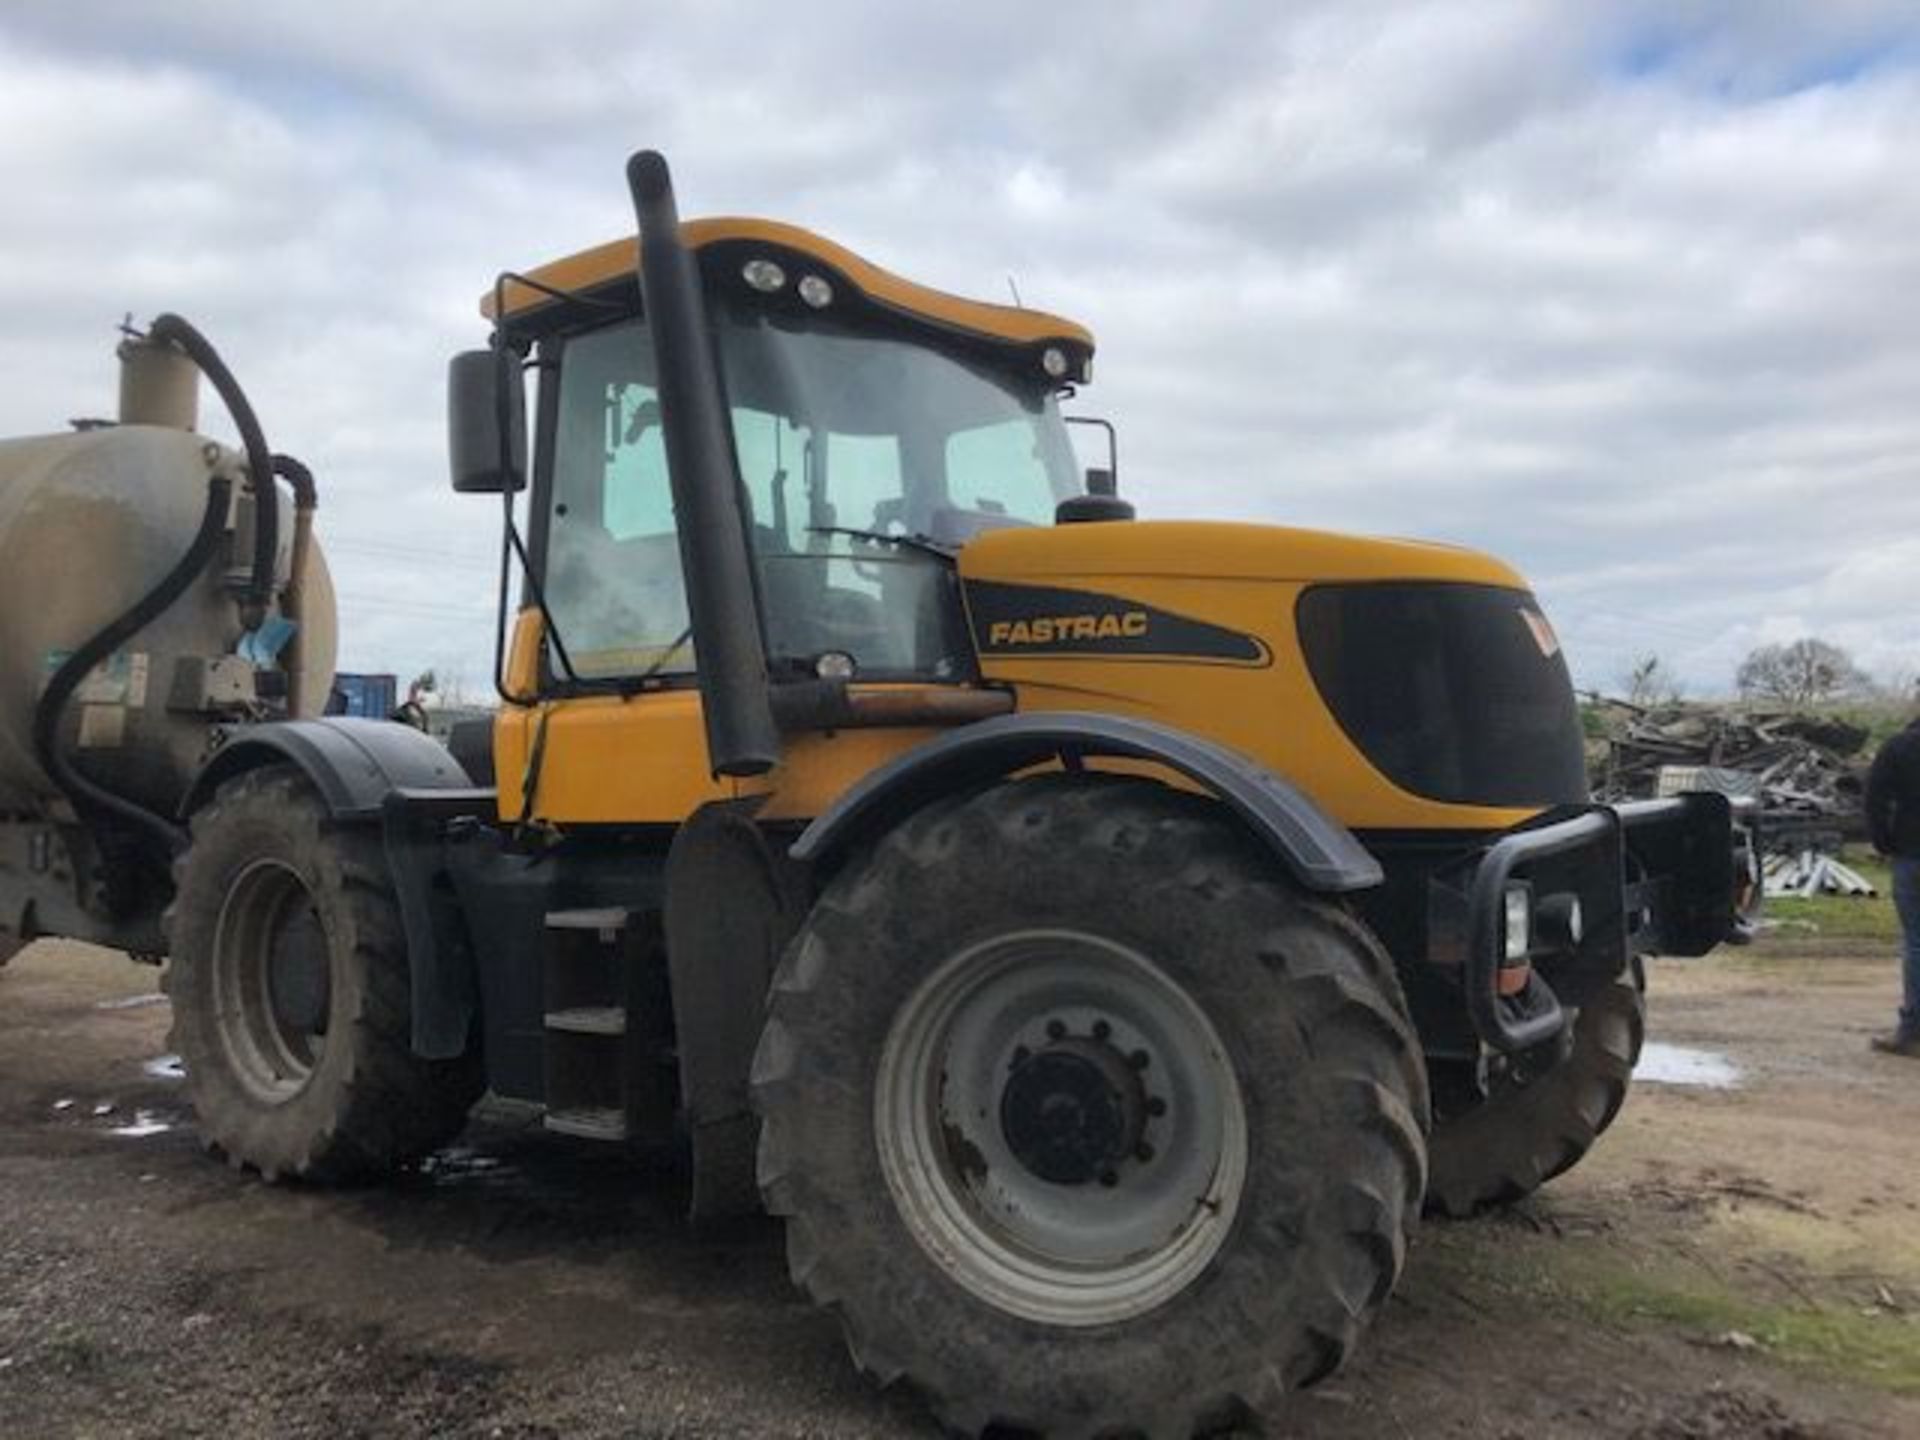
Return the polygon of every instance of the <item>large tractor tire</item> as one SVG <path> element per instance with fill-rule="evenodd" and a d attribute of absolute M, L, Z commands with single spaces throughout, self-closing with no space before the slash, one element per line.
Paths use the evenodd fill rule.
<path fill-rule="evenodd" d="M 951 1428 L 972 1435 L 995 1425 L 1055 1437 L 1185 1437 L 1276 1410 L 1286 1394 L 1333 1371 L 1395 1283 L 1425 1187 L 1426 1072 L 1391 963 L 1371 935 L 1339 907 L 1298 894 L 1215 803 L 1141 780 L 1066 774 L 1008 783 L 913 816 L 832 879 L 783 959 L 754 1068 L 763 1198 L 786 1221 L 790 1272 L 815 1302 L 838 1314 L 856 1363 L 881 1382 L 910 1381 Z"/>
<path fill-rule="evenodd" d="M 1581 1160 L 1616 1117 L 1624 1103 L 1645 1036 L 1644 992 L 1634 972 L 1620 975 L 1579 1010 L 1574 1022 L 1571 1047 L 1560 1061 L 1536 1074 L 1526 1070 L 1497 1078 L 1487 1098 L 1462 1114 L 1437 1118 L 1431 1135 L 1428 1211 L 1458 1219 L 1524 1198 Z"/>
<path fill-rule="evenodd" d="M 451 1061 L 422 1060 L 410 1048 L 410 988 L 403 930 L 377 830 L 335 825 L 298 771 L 278 766 L 248 772 L 227 783 L 192 820 L 192 846 L 176 868 L 176 898 L 168 914 L 171 956 L 165 979 L 173 1010 L 172 1046 L 182 1059 L 203 1143 L 266 1177 L 340 1181 L 371 1178 L 431 1152 L 457 1135 L 484 1084 L 477 1053 Z"/>

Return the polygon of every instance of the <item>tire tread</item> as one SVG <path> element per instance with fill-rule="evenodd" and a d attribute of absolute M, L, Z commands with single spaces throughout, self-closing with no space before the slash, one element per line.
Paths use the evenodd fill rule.
<path fill-rule="evenodd" d="M 175 1007 L 169 1046 L 183 1057 L 204 1145 L 265 1178 L 336 1182 L 370 1179 L 421 1158 L 456 1137 L 485 1084 L 476 1053 L 446 1061 L 421 1059 L 411 1049 L 411 1004 L 403 926 L 377 837 L 357 827 L 335 825 L 297 770 L 269 765 L 228 780 L 190 822 L 192 845 L 175 863 L 175 897 L 164 918 L 174 953 L 162 979 Z M 346 1020 L 347 1060 L 338 1079 L 327 1085 L 316 1114 L 290 1106 L 262 1107 L 226 1078 L 205 1017 L 193 1012 L 203 957 L 180 943 L 210 936 L 220 897 L 196 870 L 196 855 L 218 844 L 229 827 L 249 823 L 278 828 L 286 840 L 305 848 L 312 861 L 308 882 L 330 892 L 348 935 L 329 937 L 358 977 L 359 1006 Z"/>
<path fill-rule="evenodd" d="M 1426 1183 L 1427 1085 L 1424 1062 L 1392 962 L 1371 932 L 1337 903 L 1301 894 L 1273 875 L 1272 859 L 1223 819 L 1218 804 L 1135 778 L 1089 774 L 1036 776 L 939 802 L 908 818 L 845 868 L 827 888 L 778 968 L 752 1076 L 753 1101 L 762 1119 L 758 1175 L 767 1209 L 787 1220 L 789 1273 L 815 1303 L 837 1316 L 857 1364 L 883 1382 L 910 1380 L 951 1430 L 970 1436 L 995 1424 L 1062 1440 L 1138 1436 L 1175 1440 L 1273 1412 L 1284 1394 L 1336 1370 L 1398 1279 Z M 885 928 L 894 896 L 921 872 L 951 863 L 964 823 L 983 824 L 1007 854 L 1086 853 L 1117 857 L 1210 906 L 1285 919 L 1249 947 L 1277 995 L 1283 993 L 1331 1067 L 1328 1086 L 1353 1137 L 1354 1174 L 1339 1197 L 1341 1225 L 1333 1241 L 1308 1256 L 1310 1298 L 1285 1334 L 1262 1334 L 1250 1315 L 1229 1340 L 1244 1349 L 1230 1382 L 1186 1394 L 1104 1398 L 1095 1414 L 1064 1406 L 1008 1414 L 962 1378 L 941 1372 L 937 1352 L 913 1341 L 928 1317 L 889 1315 L 873 1284 L 866 1237 L 826 1229 L 807 1163 L 811 1056 L 804 1037 L 836 987 L 848 984 L 846 948 Z M 1205 1342 L 1217 1346 L 1229 1331 L 1222 1327 Z"/>

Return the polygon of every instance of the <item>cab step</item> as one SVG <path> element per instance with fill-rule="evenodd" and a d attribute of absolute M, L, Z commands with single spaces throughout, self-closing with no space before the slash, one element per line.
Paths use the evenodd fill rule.
<path fill-rule="evenodd" d="M 543 1024 L 548 1031 L 601 1036 L 621 1036 L 627 1033 L 627 1016 L 624 1008 L 615 1005 L 579 1006 L 546 1012 Z"/>
<path fill-rule="evenodd" d="M 601 907 L 550 911 L 545 914 L 545 925 L 548 930 L 595 932 L 607 943 L 627 928 L 632 913 L 623 907 Z"/>
<path fill-rule="evenodd" d="M 598 1107 L 547 1111 L 542 1118 L 542 1125 L 549 1131 L 578 1138 L 603 1142 L 620 1143 L 630 1138 L 630 1130 L 625 1113 L 618 1108 Z"/>
<path fill-rule="evenodd" d="M 546 1128 L 556 1133 L 603 1142 L 663 1143 L 673 1136 L 677 1070 L 661 1062 L 673 1043 L 659 915 L 652 910 L 598 907 L 554 910 L 546 913 L 541 976 Z"/>

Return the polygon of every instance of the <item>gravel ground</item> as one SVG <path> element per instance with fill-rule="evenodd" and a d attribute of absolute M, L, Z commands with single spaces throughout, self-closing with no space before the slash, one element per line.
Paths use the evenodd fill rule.
<path fill-rule="evenodd" d="M 930 1436 L 938 1433 L 910 1394 L 874 1392 L 851 1370 L 833 1326 L 792 1292 L 771 1222 L 696 1235 L 680 1219 L 684 1196 L 671 1169 L 555 1140 L 507 1109 L 485 1109 L 458 1145 L 396 1184 L 348 1191 L 266 1186 L 203 1155 L 162 1048 L 168 1018 L 152 972 L 109 952 L 43 942 L 0 974 L 0 1436 Z M 1738 1089 L 1643 1085 L 1594 1159 L 1508 1218 L 1425 1229 L 1401 1290 L 1355 1364 L 1297 1403 L 1284 1432 L 1314 1439 L 1596 1436 L 1632 1440 L 1920 1435 L 1920 1214 L 1911 1177 L 1920 1173 L 1920 1067 L 1867 1056 L 1863 1038 L 1893 994 L 1884 959 L 1763 954 L 1668 969 L 1655 975 L 1655 1036 L 1708 1049 L 1740 1070 Z"/>

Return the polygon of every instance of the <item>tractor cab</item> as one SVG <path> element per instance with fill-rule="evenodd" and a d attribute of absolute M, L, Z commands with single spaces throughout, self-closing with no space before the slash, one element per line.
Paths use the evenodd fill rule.
<path fill-rule="evenodd" d="M 772 683 L 811 679 L 951 683 L 977 678 L 951 561 L 969 539 L 998 528 L 1051 525 L 1059 505 L 1082 489 L 1058 400 L 1090 367 L 1092 338 L 1076 324 L 1037 312 L 961 300 L 898 278 L 808 231 L 764 221 L 717 219 L 682 224 L 681 241 L 693 261 L 722 396 L 739 519 L 750 553 L 757 625 Z M 548 630 L 538 678 L 543 690 L 579 691 L 692 684 L 701 647 L 692 622 L 662 408 L 660 360 L 636 282 L 633 241 L 605 245 L 505 282 L 483 305 L 512 354 L 529 356 L 540 375 L 527 544 Z"/>

